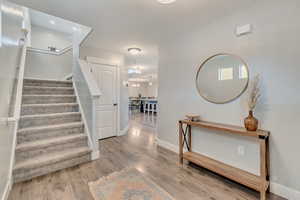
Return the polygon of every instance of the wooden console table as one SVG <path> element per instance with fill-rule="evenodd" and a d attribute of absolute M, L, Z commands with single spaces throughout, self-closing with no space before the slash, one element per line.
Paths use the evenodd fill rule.
<path fill-rule="evenodd" d="M 260 200 L 266 200 L 266 193 L 269 188 L 269 132 L 262 130 L 258 130 L 255 132 L 251 132 L 242 127 L 235 126 L 217 123 L 207 122 L 203 121 L 197 122 L 186 120 L 179 120 L 179 160 L 182 165 L 184 159 L 201 166 L 205 168 L 221 175 L 227 178 L 260 192 Z M 225 133 L 234 134 L 256 138 L 260 144 L 260 176 L 255 175 L 246 171 L 231 166 L 221 162 L 192 151 L 192 127 L 204 128 L 223 132 Z M 183 150 L 186 145 L 187 151 L 184 154 Z"/>

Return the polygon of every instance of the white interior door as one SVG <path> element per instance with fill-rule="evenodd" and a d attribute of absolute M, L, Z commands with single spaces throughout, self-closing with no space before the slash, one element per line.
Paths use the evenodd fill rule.
<path fill-rule="evenodd" d="M 117 100 L 117 71 L 116 67 L 107 65 L 97 64 L 92 64 L 92 73 L 95 78 L 99 88 L 102 94 L 98 101 L 96 105 L 96 125 L 98 133 L 98 139 L 102 139 L 115 136 L 117 135 L 117 105 L 118 107 Z"/>

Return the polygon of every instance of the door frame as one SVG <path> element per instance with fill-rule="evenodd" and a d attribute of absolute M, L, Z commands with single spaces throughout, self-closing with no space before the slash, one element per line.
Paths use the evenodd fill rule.
<path fill-rule="evenodd" d="M 106 59 L 95 57 L 87 56 L 86 59 L 88 63 L 90 73 L 91 71 L 91 64 L 100 64 L 109 66 L 117 68 L 116 69 L 116 73 L 117 71 L 116 78 L 116 83 L 117 81 L 116 88 L 117 86 L 116 97 L 118 106 L 117 107 L 117 119 L 116 126 L 117 124 L 116 131 L 117 131 L 116 136 L 120 136 L 120 87 L 121 89 L 120 82 L 120 64 L 116 62 L 110 61 Z"/>

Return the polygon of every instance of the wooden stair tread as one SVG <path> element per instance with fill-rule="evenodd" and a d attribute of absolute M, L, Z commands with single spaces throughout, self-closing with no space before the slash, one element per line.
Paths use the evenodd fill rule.
<path fill-rule="evenodd" d="M 197 164 L 201 166 L 217 173 L 223 176 L 245 185 L 257 191 L 260 191 L 262 183 L 263 185 L 264 183 L 267 190 L 268 182 L 262 181 L 261 177 L 248 172 L 231 166 L 221 162 L 213 159 L 194 152 L 186 152 L 183 154 L 183 158 L 193 163 Z"/>
<path fill-rule="evenodd" d="M 33 149 L 46 147 L 50 145 L 54 145 L 63 144 L 74 141 L 74 140 L 78 140 L 87 138 L 87 136 L 85 134 L 81 133 L 79 134 L 70 135 L 66 136 L 62 136 L 54 138 L 39 140 L 38 140 L 31 142 L 27 142 L 19 144 L 16 146 L 16 150 L 17 152 L 20 151 L 32 150 Z"/>
<path fill-rule="evenodd" d="M 71 159 L 75 157 L 81 156 L 92 152 L 91 151 L 88 147 L 81 147 L 83 148 L 79 148 L 66 150 L 62 152 L 52 153 L 45 155 L 37 157 L 20 162 L 15 164 L 14 170 L 27 169 L 31 169 L 40 167 L 60 162 L 66 160 Z"/>

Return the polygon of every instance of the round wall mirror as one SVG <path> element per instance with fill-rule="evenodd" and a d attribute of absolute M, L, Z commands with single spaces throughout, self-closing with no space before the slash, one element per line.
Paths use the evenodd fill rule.
<path fill-rule="evenodd" d="M 223 104 L 232 101 L 240 96 L 246 89 L 248 85 L 249 79 L 249 72 L 247 64 L 239 57 L 234 55 L 228 54 L 218 54 L 209 58 L 202 63 L 198 70 L 196 80 L 196 84 L 199 94 L 205 99 L 210 102 L 219 104 Z"/>

